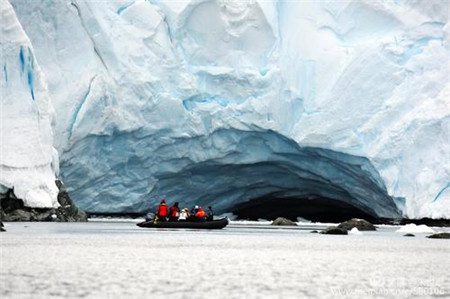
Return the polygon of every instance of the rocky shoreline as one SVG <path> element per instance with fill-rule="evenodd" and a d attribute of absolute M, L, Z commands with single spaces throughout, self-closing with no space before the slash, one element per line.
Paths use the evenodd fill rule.
<path fill-rule="evenodd" d="M 66 222 L 86 222 L 88 217 L 85 212 L 76 207 L 75 203 L 72 201 L 63 184 L 59 179 L 55 183 L 59 189 L 58 200 L 60 207 L 56 208 L 35 208 L 25 207 L 23 201 L 15 196 L 14 191 L 10 188 L 6 193 L 0 194 L 0 217 L 1 221 L 43 221 Z"/>

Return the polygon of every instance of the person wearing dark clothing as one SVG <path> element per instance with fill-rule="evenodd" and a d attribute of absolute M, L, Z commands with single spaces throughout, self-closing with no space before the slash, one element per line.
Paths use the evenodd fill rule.
<path fill-rule="evenodd" d="M 214 212 L 211 206 L 208 206 L 208 208 L 206 212 L 207 216 L 207 221 L 212 221 L 214 218 Z"/>
<path fill-rule="evenodd" d="M 158 207 L 156 215 L 157 217 L 157 221 L 167 221 L 168 211 L 169 213 L 168 208 L 164 199 L 163 199 Z"/>
<path fill-rule="evenodd" d="M 199 207 L 200 206 L 196 205 L 191 209 L 190 214 L 191 216 L 195 216 L 199 208 Z"/>
<path fill-rule="evenodd" d="M 178 206 L 179 203 L 177 202 L 175 202 L 173 206 L 170 208 L 169 213 L 169 221 L 178 221 L 179 216 L 180 214 L 180 210 Z"/>

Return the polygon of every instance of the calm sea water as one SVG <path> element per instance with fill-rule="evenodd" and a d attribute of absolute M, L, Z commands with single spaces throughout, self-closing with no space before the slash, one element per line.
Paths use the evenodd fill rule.
<path fill-rule="evenodd" d="M 237 225 L 218 231 L 168 230 L 144 229 L 136 227 L 134 223 L 7 223 L 7 233 L 1 233 L 0 298 L 252 298 L 371 298 L 450 297 L 450 240 L 432 240 L 419 233 L 415 238 L 408 238 L 394 232 L 397 228 L 385 227 L 376 232 L 366 232 L 361 236 L 339 236 L 311 234 L 309 229 L 279 229 L 253 228 Z"/>

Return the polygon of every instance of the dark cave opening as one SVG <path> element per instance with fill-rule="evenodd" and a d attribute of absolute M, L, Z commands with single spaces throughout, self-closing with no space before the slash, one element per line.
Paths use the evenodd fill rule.
<path fill-rule="evenodd" d="M 292 197 L 286 198 L 281 198 L 271 195 L 258 198 L 234 206 L 231 210 L 239 219 L 257 220 L 260 219 L 274 220 L 278 217 L 283 217 L 297 222 L 297 216 L 315 222 L 340 222 L 348 220 L 352 218 L 362 218 L 370 221 L 375 219 L 375 217 L 354 206 L 342 201 L 338 200 L 320 197 L 312 198 L 296 198 Z"/>

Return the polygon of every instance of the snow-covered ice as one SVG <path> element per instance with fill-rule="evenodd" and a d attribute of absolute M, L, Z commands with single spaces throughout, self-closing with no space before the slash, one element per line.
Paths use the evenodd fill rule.
<path fill-rule="evenodd" d="M 44 76 L 37 62 L 34 49 L 28 37 L 21 26 L 13 9 L 8 1 L 1 1 L 0 6 L 1 29 L 0 34 L 1 56 L 1 65 L 0 78 L 1 84 L 0 107 L 0 193 L 4 192 L 9 188 L 14 188 L 15 195 L 23 199 L 27 205 L 40 208 L 59 206 L 56 198 L 58 191 L 55 181 L 59 166 L 58 153 L 53 147 L 52 123 L 54 119 L 54 112 Z"/>

